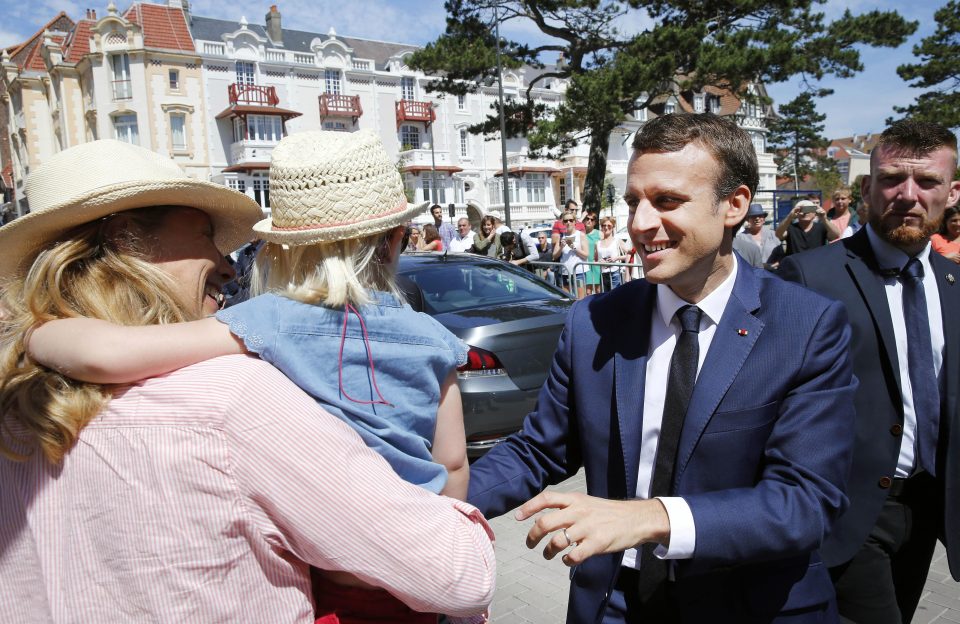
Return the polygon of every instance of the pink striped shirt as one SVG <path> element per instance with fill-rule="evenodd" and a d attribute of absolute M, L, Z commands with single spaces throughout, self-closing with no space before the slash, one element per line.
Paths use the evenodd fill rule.
<path fill-rule="evenodd" d="M 313 618 L 308 563 L 323 569 L 347 571 L 396 595 L 415 610 L 465 616 L 485 612 L 494 590 L 495 566 L 491 530 L 478 511 L 465 503 L 437 496 L 403 481 L 349 427 L 327 413 L 274 368 L 252 357 L 232 356 L 211 360 L 123 389 L 85 430 L 60 469 L 36 456 L 24 463 L 0 459 L 0 622 L 230 622 L 311 622 Z"/>

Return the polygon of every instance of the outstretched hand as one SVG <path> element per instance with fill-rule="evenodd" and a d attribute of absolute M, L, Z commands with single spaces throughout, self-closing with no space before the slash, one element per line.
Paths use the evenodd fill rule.
<path fill-rule="evenodd" d="M 618 501 L 594 497 L 579 493 L 543 492 L 528 501 L 517 510 L 516 519 L 523 521 L 543 510 L 551 509 L 555 510 L 537 517 L 527 536 L 526 543 L 528 548 L 534 549 L 547 534 L 552 534 L 544 547 L 543 554 L 546 559 L 552 559 L 559 553 L 574 545 L 561 559 L 567 566 L 574 566 L 595 555 L 622 551 L 648 542 L 669 543 L 670 528 L 668 515 L 662 503 L 656 499 Z"/>

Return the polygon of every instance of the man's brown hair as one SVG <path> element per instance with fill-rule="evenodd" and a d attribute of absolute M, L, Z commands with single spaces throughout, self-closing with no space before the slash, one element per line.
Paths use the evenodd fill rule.
<path fill-rule="evenodd" d="M 937 123 L 908 119 L 894 122 L 880 135 L 876 148 L 887 147 L 910 156 L 925 156 L 941 148 L 947 147 L 954 153 L 954 167 L 957 161 L 957 137 L 947 128 Z"/>
<path fill-rule="evenodd" d="M 741 185 L 747 186 L 753 198 L 759 183 L 758 164 L 754 147 L 749 135 L 731 120 L 708 113 L 696 114 L 677 114 L 664 115 L 647 122 L 635 136 L 632 145 L 635 154 L 650 152 L 678 152 L 694 141 L 700 144 L 716 159 L 719 168 L 714 186 L 714 191 L 717 202 L 729 196 Z"/>

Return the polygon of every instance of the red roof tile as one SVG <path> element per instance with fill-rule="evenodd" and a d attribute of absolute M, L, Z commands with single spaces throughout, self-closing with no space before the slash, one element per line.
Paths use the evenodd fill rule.
<path fill-rule="evenodd" d="M 19 68 L 42 71 L 46 69 L 40 53 L 39 47 L 43 40 L 43 35 L 46 30 L 54 32 L 70 32 L 76 24 L 64 12 L 60 12 L 57 16 L 52 19 L 42 27 L 30 38 L 10 51 L 11 59 Z M 64 35 L 56 35 L 52 38 L 59 44 L 63 44 Z"/>
<path fill-rule="evenodd" d="M 73 63 L 77 62 L 90 52 L 89 41 L 90 43 L 91 28 L 95 22 L 91 20 L 79 20 L 76 25 L 70 36 L 67 40 L 64 53 L 64 59 L 69 62 Z"/>
<path fill-rule="evenodd" d="M 145 47 L 152 48 L 192 52 L 196 49 L 184 16 L 182 9 L 140 2 L 131 6 L 124 16 L 128 20 L 139 25 L 143 32 Z"/>

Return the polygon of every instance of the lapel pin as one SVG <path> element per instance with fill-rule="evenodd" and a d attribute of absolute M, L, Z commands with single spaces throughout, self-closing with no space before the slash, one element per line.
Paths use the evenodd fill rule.
<path fill-rule="evenodd" d="M 749 332 L 745 329 L 738 329 L 737 332 L 738 335 L 744 337 L 744 336 L 748 336 Z"/>
<path fill-rule="evenodd" d="M 953 285 L 956 281 L 954 276 L 951 272 L 946 275 L 946 279 L 949 284 Z"/>

